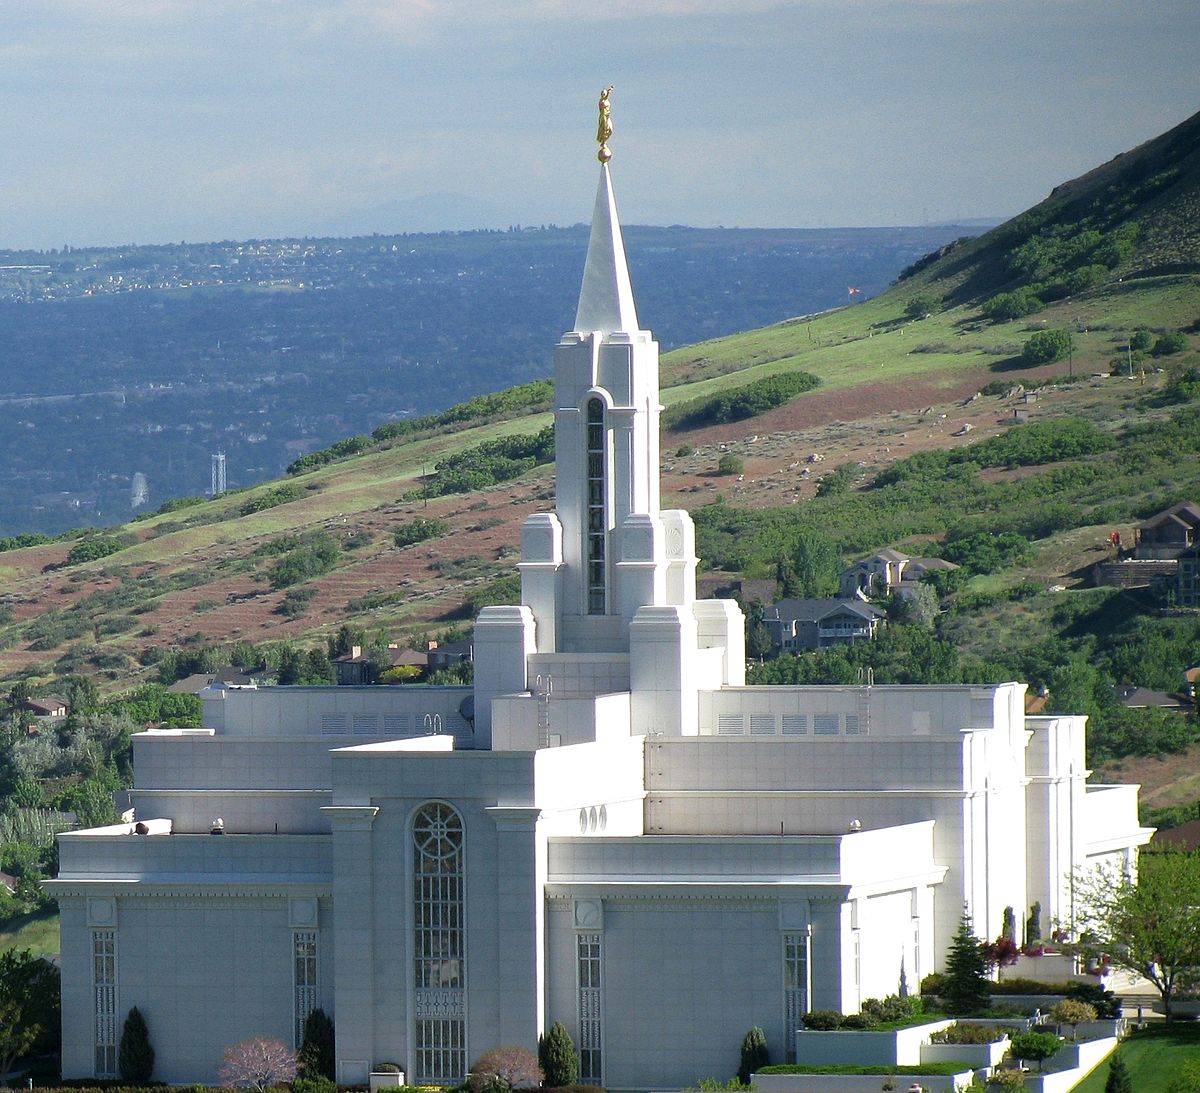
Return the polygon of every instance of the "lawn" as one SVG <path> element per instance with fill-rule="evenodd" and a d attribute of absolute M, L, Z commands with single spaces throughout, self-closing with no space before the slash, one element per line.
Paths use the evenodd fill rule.
<path fill-rule="evenodd" d="M 1133 1034 L 1119 1049 L 1129 1070 L 1133 1089 L 1140 1093 L 1165 1093 L 1177 1069 L 1186 1061 L 1200 1061 L 1200 1024 L 1189 1022 L 1176 1022 L 1169 1025 L 1156 1025 Z M 1107 1059 L 1083 1081 L 1075 1087 L 1074 1093 L 1103 1093 L 1110 1063 Z"/>
<path fill-rule="evenodd" d="M 0 952 L 16 949 L 30 949 L 35 955 L 46 954 L 58 954 L 60 950 L 59 917 L 57 909 L 19 916 L 4 924 L 0 931 Z"/>

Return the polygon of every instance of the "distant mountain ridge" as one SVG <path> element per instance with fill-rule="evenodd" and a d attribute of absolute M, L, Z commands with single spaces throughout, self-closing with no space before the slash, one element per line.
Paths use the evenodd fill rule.
<path fill-rule="evenodd" d="M 939 291 L 948 304 L 976 303 L 993 294 L 1038 284 L 1060 275 L 1092 266 L 1104 266 L 1112 278 L 1200 272 L 1200 116 L 1199 112 L 1171 130 L 1054 189 L 1043 201 L 975 239 L 960 241 L 912 269 L 908 287 Z"/>

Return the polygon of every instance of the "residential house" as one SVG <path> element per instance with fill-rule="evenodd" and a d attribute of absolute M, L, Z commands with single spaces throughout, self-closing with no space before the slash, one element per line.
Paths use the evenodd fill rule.
<path fill-rule="evenodd" d="M 862 599 L 893 594 L 904 596 L 934 572 L 955 570 L 959 567 L 954 563 L 941 558 L 913 557 L 896 550 L 888 548 L 859 561 L 844 570 L 839 579 L 839 596 L 845 598 L 855 597 Z"/>
<path fill-rule="evenodd" d="M 875 638 L 885 613 L 882 609 L 856 599 L 783 599 L 764 611 L 763 624 L 771 635 L 773 644 L 785 652 L 793 653 L 827 648 Z"/>

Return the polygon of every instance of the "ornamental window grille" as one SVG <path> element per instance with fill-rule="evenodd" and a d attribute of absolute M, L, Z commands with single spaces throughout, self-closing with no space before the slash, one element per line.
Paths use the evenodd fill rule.
<path fill-rule="evenodd" d="M 585 553 L 587 610 L 589 614 L 605 614 L 607 605 L 607 561 L 606 552 L 608 520 L 607 515 L 607 455 L 605 411 L 603 402 L 598 398 L 588 399 L 586 410 L 586 510 Z"/>
<path fill-rule="evenodd" d="M 113 1077 L 117 1075 L 117 1016 L 116 933 L 112 930 L 93 930 L 92 934 L 93 976 L 94 1058 L 95 1077 Z"/>
<path fill-rule="evenodd" d="M 601 1052 L 602 1046 L 602 1006 L 601 935 L 597 933 L 577 933 L 577 959 L 579 1050 L 580 1082 L 584 1084 L 600 1085 L 602 1076 Z"/>
<path fill-rule="evenodd" d="M 783 934 L 784 1025 L 786 1048 L 786 1063 L 796 1063 L 795 1037 L 802 1024 L 803 1015 L 808 1011 L 808 963 L 809 937 L 807 932 L 791 932 Z"/>
<path fill-rule="evenodd" d="M 294 1028 L 294 1047 L 299 1048 L 303 1043 L 305 1027 L 308 1017 L 317 1007 L 318 990 L 317 977 L 317 933 L 313 931 L 295 931 L 293 936 Z"/>
<path fill-rule="evenodd" d="M 420 808 L 413 821 L 414 873 L 413 899 L 415 1018 L 415 1063 L 417 1084 L 456 1084 L 462 1081 L 467 1071 L 465 1027 L 464 831 L 461 816 L 447 804 L 434 801 Z"/>

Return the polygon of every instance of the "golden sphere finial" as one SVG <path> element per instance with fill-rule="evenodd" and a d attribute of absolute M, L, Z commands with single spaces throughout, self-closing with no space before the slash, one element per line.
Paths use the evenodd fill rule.
<path fill-rule="evenodd" d="M 607 143 L 613 132 L 613 126 L 611 118 L 611 105 L 609 101 L 609 97 L 614 85 L 610 85 L 601 92 L 598 105 L 599 113 L 597 140 L 600 146 L 597 157 L 602 164 L 611 161 L 612 153 Z"/>

